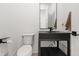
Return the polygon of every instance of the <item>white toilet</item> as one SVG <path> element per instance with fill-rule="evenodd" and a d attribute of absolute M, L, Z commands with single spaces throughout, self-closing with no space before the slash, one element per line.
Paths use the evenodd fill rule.
<path fill-rule="evenodd" d="M 33 42 L 34 34 L 26 34 L 28 35 L 23 35 L 23 41 L 24 45 L 18 49 L 17 54 L 17 56 L 31 56 L 32 54 L 32 44 Z"/>

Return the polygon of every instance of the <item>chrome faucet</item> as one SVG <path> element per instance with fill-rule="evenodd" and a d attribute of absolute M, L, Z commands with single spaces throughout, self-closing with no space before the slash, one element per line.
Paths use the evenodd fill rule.
<path fill-rule="evenodd" d="M 50 31 L 49 29 L 50 33 L 53 29 L 52 27 L 49 27 Z"/>

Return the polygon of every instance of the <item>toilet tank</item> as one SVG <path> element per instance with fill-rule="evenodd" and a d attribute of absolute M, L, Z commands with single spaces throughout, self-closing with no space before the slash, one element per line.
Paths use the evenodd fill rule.
<path fill-rule="evenodd" d="M 23 37 L 23 43 L 26 45 L 31 45 L 33 43 L 34 35 L 35 34 L 24 34 Z"/>

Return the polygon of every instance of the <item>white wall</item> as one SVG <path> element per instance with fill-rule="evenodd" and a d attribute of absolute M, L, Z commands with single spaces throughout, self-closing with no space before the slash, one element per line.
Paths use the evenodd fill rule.
<path fill-rule="evenodd" d="M 62 30 L 62 24 L 64 24 L 65 26 L 67 19 L 70 9 L 70 4 L 66 3 L 58 3 L 57 6 L 57 22 L 58 20 L 57 24 L 57 28 L 58 30 Z"/>
<path fill-rule="evenodd" d="M 72 8 L 72 31 L 76 31 L 78 35 L 79 33 L 79 3 L 74 3 L 71 8 Z M 72 51 L 71 49 L 71 55 L 78 56 L 79 56 L 79 50 L 78 52 L 79 48 L 79 36 L 74 37 L 76 36 L 71 36 L 71 47 Z"/>
<path fill-rule="evenodd" d="M 0 4 L 0 37 L 10 36 L 12 38 L 10 38 L 12 41 L 12 43 L 8 43 L 9 53 L 9 55 L 14 55 L 17 49 L 18 48 L 22 45 L 22 41 L 20 40 L 22 40 L 21 36 L 24 34 L 28 34 L 35 33 L 36 37 L 35 35 L 35 41 L 33 42 L 35 42 L 33 51 L 36 52 L 38 51 L 38 39 L 37 35 L 38 37 L 39 23 L 39 4 L 28 3 L 24 4 L 20 3 L 20 4 L 11 3 L 13 4 L 9 3 L 11 4 L 7 3 L 8 4 L 4 3 L 2 4 Z"/>

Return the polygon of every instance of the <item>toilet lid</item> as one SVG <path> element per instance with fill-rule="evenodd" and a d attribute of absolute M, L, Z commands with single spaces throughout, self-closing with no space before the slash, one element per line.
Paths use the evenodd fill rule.
<path fill-rule="evenodd" d="M 31 56 L 32 54 L 32 49 L 31 45 L 23 45 L 22 47 L 18 49 L 17 54 L 17 56 Z"/>

